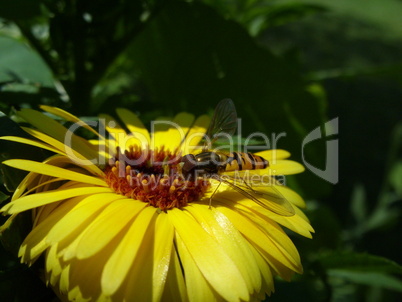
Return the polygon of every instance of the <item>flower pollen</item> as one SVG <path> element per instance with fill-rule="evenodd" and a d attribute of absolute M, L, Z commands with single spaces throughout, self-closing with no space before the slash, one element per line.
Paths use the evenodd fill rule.
<path fill-rule="evenodd" d="M 153 150 L 148 148 L 142 149 L 136 145 L 131 145 L 123 154 L 118 146 L 115 158 L 111 159 L 108 166 L 105 169 L 105 181 L 115 192 L 124 196 L 145 202 L 164 211 L 173 208 L 180 208 L 185 206 L 190 202 L 200 200 L 208 188 L 210 184 L 207 180 L 186 180 L 181 173 L 181 167 L 180 163 L 181 159 L 180 153 L 167 150 L 163 147 L 158 149 Z"/>

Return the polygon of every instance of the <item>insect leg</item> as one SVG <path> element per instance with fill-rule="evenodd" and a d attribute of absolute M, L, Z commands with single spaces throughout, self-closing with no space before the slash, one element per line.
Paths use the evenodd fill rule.
<path fill-rule="evenodd" d="M 209 203 L 209 209 L 211 209 L 212 199 L 216 192 L 220 186 L 222 182 L 219 180 L 219 184 L 218 185 L 215 189 L 213 193 L 210 198 Z"/>

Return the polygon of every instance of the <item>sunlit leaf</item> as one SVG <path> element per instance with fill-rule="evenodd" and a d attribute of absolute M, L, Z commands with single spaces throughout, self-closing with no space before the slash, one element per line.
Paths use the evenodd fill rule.
<path fill-rule="evenodd" d="M 328 270 L 343 270 L 356 272 L 389 273 L 397 273 L 402 274 L 402 266 L 393 261 L 382 257 L 364 253 L 344 252 L 331 252 L 333 253 L 324 254 L 320 255 L 318 260 L 323 267 Z"/>
<path fill-rule="evenodd" d="M 389 275 L 380 273 L 368 272 L 360 272 L 341 270 L 336 269 L 328 271 L 328 276 L 342 279 L 358 284 L 367 285 L 376 287 L 380 287 L 397 291 L 402 292 L 402 281 L 394 276 Z"/>
<path fill-rule="evenodd" d="M 287 23 L 294 22 L 312 14 L 321 12 L 325 12 L 326 10 L 323 6 L 314 4 L 291 2 L 293 3 L 278 4 L 270 6 L 265 6 L 265 9 L 256 9 L 251 17 L 254 22 L 258 21 L 258 24 L 250 24 L 249 27 L 251 31 L 251 34 L 256 35 L 260 33 L 265 29 L 269 27 L 275 26 L 279 26 Z"/>
<path fill-rule="evenodd" d="M 0 47 L 1 51 L 0 62 L 0 82 L 11 81 L 18 81 L 22 82 L 26 81 L 32 83 L 45 86 L 52 87 L 53 83 L 52 75 L 48 67 L 38 55 L 34 51 L 15 39 L 0 36 Z"/>
<path fill-rule="evenodd" d="M 389 178 L 390 176 L 390 181 L 392 185 L 395 189 L 398 195 L 398 196 L 402 196 L 402 180 L 401 182 L 402 176 L 402 161 L 398 161 L 393 165 Z"/>
<path fill-rule="evenodd" d="M 351 202 L 351 211 L 355 218 L 358 224 L 364 223 L 365 220 L 367 215 L 366 203 L 366 199 L 364 187 L 361 185 L 357 185 L 354 190 L 352 195 Z"/>

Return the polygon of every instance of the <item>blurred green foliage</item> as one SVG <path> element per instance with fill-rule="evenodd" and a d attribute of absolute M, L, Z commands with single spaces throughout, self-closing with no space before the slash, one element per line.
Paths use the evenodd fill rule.
<path fill-rule="evenodd" d="M 289 179 L 289 184 L 298 190 L 308 201 L 307 213 L 316 231 L 313 241 L 293 236 L 304 262 L 305 274 L 296 277 L 293 283 L 277 282 L 277 291 L 269 300 L 279 301 L 395 301 L 402 291 L 401 266 L 402 247 L 400 243 L 402 180 L 401 142 L 402 54 L 402 2 L 395 0 L 316 1 L 260 0 L 204 1 L 154 0 L 133 1 L 45 0 L 0 0 L 0 110 L 5 113 L 0 118 L 0 135 L 23 135 L 17 124 L 6 117 L 16 108 L 46 104 L 63 108 L 79 116 L 94 116 L 101 112 L 113 113 L 116 107 L 126 107 L 136 112 L 146 124 L 159 116 L 170 116 L 182 110 L 200 114 L 211 111 L 220 99 L 233 98 L 243 124 L 238 134 L 244 137 L 255 131 L 280 134 L 285 133 L 276 146 L 290 151 L 294 160 L 302 161 L 302 143 L 307 134 L 334 117 L 339 117 L 339 183 L 333 186 L 309 171 Z M 2 301 L 28 301 L 35 294 L 39 301 L 50 301 L 55 298 L 11 253 L 26 230 L 23 222 L 16 220 L 2 240 L 12 244 L 1 252 L 0 275 L 0 296 Z M 39 159 L 46 157 L 44 152 L 33 148 L 22 152 L 17 144 L 0 142 L 1 160 L 13 157 Z M 326 140 L 313 141 L 305 149 L 305 160 L 321 169 L 325 166 Z M 1 179 L 11 191 L 23 175 L 7 171 Z M 30 295 L 15 290 L 13 280 L 18 280 Z M 4 203 L 10 193 L 4 188 L 0 198 Z"/>

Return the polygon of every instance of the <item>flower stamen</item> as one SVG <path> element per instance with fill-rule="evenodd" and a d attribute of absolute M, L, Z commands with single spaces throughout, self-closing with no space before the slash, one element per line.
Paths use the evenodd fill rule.
<path fill-rule="evenodd" d="M 109 186 L 117 193 L 138 200 L 145 202 L 164 211 L 173 208 L 180 208 L 185 206 L 190 202 L 200 200 L 208 188 L 210 184 L 208 180 L 186 180 L 181 173 L 180 164 L 181 157 L 179 153 L 167 151 L 163 148 L 152 150 L 150 149 L 142 150 L 137 146 L 130 146 L 129 150 L 122 153 L 119 147 L 117 148 L 116 157 L 111 160 L 109 165 L 105 170 L 105 180 Z M 167 170 L 169 174 L 166 174 Z"/>

